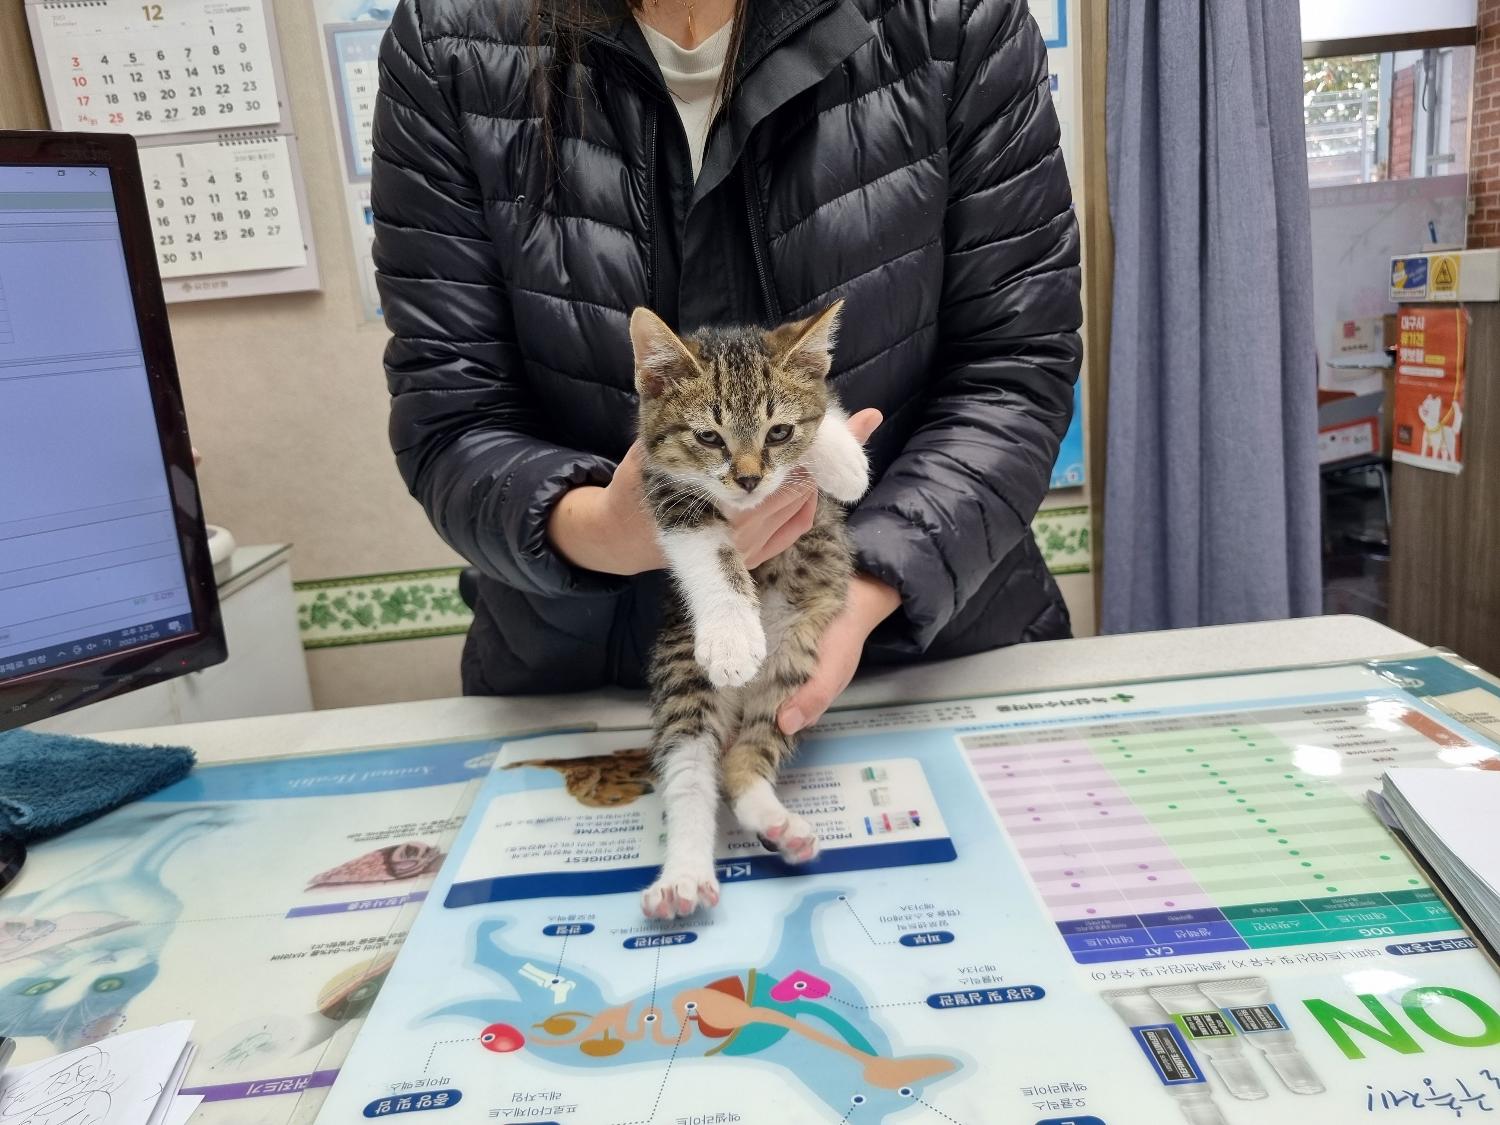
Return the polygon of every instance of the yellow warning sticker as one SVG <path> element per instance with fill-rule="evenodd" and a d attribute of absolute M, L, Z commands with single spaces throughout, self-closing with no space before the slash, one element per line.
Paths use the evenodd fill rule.
<path fill-rule="evenodd" d="M 1430 260 L 1430 296 L 1434 299 L 1443 299 L 1456 300 L 1458 296 L 1460 265 L 1460 261 L 1456 256 L 1446 255 L 1433 255 Z"/>

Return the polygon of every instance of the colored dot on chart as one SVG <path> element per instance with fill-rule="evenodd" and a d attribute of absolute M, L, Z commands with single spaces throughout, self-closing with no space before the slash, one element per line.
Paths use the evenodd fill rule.
<path fill-rule="evenodd" d="M 1316 880 L 1322 880 L 1326 878 L 1326 876 L 1322 874 L 1314 874 L 1313 878 Z"/>
<path fill-rule="evenodd" d="M 1173 907 L 1176 905 L 1174 901 L 1170 900 L 1164 901 L 1164 906 L 1169 907 Z"/>
<path fill-rule="evenodd" d="M 1301 854 L 1299 850 L 1291 850 L 1289 853 L 1290 855 L 1297 856 Z"/>
<path fill-rule="evenodd" d="M 1149 864 L 1144 863 L 1140 863 L 1137 865 L 1139 870 L 1149 870 Z"/>
<path fill-rule="evenodd" d="M 1037 810 L 1035 806 L 1028 806 L 1026 810 L 1028 812 L 1035 813 Z"/>
<path fill-rule="evenodd" d="M 1300 865 L 1305 868 L 1309 868 L 1313 865 L 1307 861 L 1302 861 Z"/>
<path fill-rule="evenodd" d="M 1289 841 L 1283 838 L 1284 839 L 1278 839 L 1278 844 L 1286 845 Z"/>
<path fill-rule="evenodd" d="M 1104 816 L 1108 816 L 1109 814 L 1108 810 L 1100 810 L 1099 815 Z"/>
<path fill-rule="evenodd" d="M 1138 768 L 1137 771 L 1138 774 L 1146 774 L 1147 770 L 1144 768 Z"/>
<path fill-rule="evenodd" d="M 1081 888 L 1081 883 L 1075 881 L 1070 883 L 1070 887 L 1075 888 Z"/>
<path fill-rule="evenodd" d="M 1311 791 L 1307 791 L 1304 795 L 1310 798 L 1315 797 L 1317 794 Z"/>
<path fill-rule="evenodd" d="M 1153 875 L 1147 875 L 1147 881 L 1153 881 L 1151 882 L 1157 881 L 1157 876 Z"/>
<path fill-rule="evenodd" d="M 1123 755 L 1127 759 L 1132 759 L 1134 754 L 1128 752 Z"/>
<path fill-rule="evenodd" d="M 1176 804 L 1168 804 L 1167 808 L 1170 810 L 1177 810 L 1179 806 Z"/>
<path fill-rule="evenodd" d="M 1245 811 L 1248 813 L 1253 814 L 1258 811 L 1254 808 L 1247 808 Z"/>
<path fill-rule="evenodd" d="M 1338 888 L 1333 886 L 1325 886 L 1325 891 L 1329 893 L 1338 893 Z"/>
<path fill-rule="evenodd" d="M 1237 793 L 1237 790 L 1233 788 L 1226 789 L 1228 794 L 1233 795 Z"/>
<path fill-rule="evenodd" d="M 1417 886 L 1421 885 L 1419 879 L 1412 878 L 1407 880 L 1409 885 Z"/>
<path fill-rule="evenodd" d="M 1236 798 L 1237 803 L 1244 804 L 1246 803 L 1246 799 L 1242 798 Z M 1229 791 L 1233 793 L 1233 790 Z"/>
<path fill-rule="evenodd" d="M 1229 781 L 1222 779 L 1217 783 L 1223 786 L 1227 786 Z"/>
<path fill-rule="evenodd" d="M 1295 788 L 1306 788 L 1305 783 L 1295 783 Z"/>
<path fill-rule="evenodd" d="M 1294 779 L 1294 775 L 1291 773 L 1285 773 L 1283 778 L 1290 780 Z"/>
<path fill-rule="evenodd" d="M 1274 758 L 1269 756 L 1264 758 L 1264 761 L 1268 763 L 1274 763 Z"/>
<path fill-rule="evenodd" d="M 1383 854 L 1378 857 L 1381 861 L 1390 861 L 1392 856 Z"/>
<path fill-rule="evenodd" d="M 1097 909 L 1093 908 L 1087 908 L 1086 911 L 1087 914 L 1092 915 L 1097 914 Z"/>
<path fill-rule="evenodd" d="M 1034 816 L 1031 818 L 1033 822 L 1040 822 L 1042 818 L 1038 816 Z"/>
<path fill-rule="evenodd" d="M 1064 876 L 1071 877 L 1075 875 L 1075 871 L 1070 869 L 1063 872 Z"/>

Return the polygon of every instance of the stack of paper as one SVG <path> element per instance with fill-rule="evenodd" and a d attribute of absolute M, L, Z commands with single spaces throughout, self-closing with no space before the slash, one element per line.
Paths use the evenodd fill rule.
<path fill-rule="evenodd" d="M 1371 796 L 1372 803 L 1389 828 L 1403 836 L 1410 849 L 1461 911 L 1491 953 L 1500 948 L 1500 833 L 1496 819 L 1500 814 L 1500 772 L 1441 768 L 1396 768 L 1384 774 L 1382 792 Z"/>
<path fill-rule="evenodd" d="M 52 1123 L 87 1122 L 91 1125 L 184 1125 L 203 1099 L 178 1095 L 195 1049 L 188 1040 L 193 1026 L 191 1021 L 180 1021 L 109 1038 L 0 1075 L 0 1125 L 48 1125 Z"/>

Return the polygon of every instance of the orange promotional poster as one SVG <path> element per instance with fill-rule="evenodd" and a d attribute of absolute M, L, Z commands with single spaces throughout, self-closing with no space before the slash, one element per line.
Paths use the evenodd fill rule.
<path fill-rule="evenodd" d="M 1465 361 L 1468 314 L 1461 306 L 1401 306 L 1398 323 L 1399 333 L 1394 397 L 1392 457 L 1395 461 L 1452 473 L 1461 472 Z"/>

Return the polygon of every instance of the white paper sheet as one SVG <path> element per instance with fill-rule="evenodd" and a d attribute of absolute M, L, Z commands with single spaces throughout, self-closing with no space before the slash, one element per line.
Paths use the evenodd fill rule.
<path fill-rule="evenodd" d="M 185 1061 L 192 1053 L 188 1041 L 193 1022 L 180 1021 L 106 1039 L 5 1074 L 0 1080 L 0 1125 L 153 1125 L 163 1104 L 170 1106 L 186 1070 Z"/>

